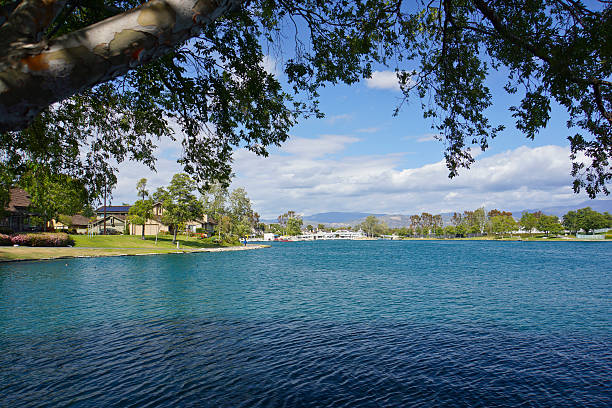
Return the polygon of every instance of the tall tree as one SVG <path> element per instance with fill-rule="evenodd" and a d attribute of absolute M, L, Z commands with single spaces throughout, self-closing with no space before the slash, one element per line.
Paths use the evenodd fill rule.
<path fill-rule="evenodd" d="M 229 194 L 226 187 L 219 183 L 213 183 L 202 193 L 202 203 L 204 210 L 204 212 L 208 217 L 217 222 L 217 232 L 219 235 L 219 239 L 221 239 L 221 230 L 219 222 L 220 222 L 221 218 L 227 211 L 227 205 L 229 198 Z"/>
<path fill-rule="evenodd" d="M 244 237 L 250 233 L 251 233 L 255 225 L 254 223 L 253 212 L 250 201 L 244 188 L 237 188 L 230 193 L 229 200 L 229 214 L 231 218 L 232 226 L 232 230 L 240 237 Z"/>
<path fill-rule="evenodd" d="M 128 214 L 128 218 L 129 222 L 133 224 L 142 226 L 141 237 L 142 240 L 145 240 L 145 229 L 147 221 L 153 218 L 153 200 L 143 198 L 143 199 L 136 201 L 130 208 Z"/>
<path fill-rule="evenodd" d="M 186 173 L 180 173 L 174 175 L 168 187 L 166 188 L 159 188 L 156 193 L 157 199 L 163 203 L 164 211 L 162 217 L 162 221 L 166 224 L 171 226 L 173 230 L 173 242 L 176 242 L 177 232 L 185 222 L 197 219 L 201 217 L 203 213 L 203 209 L 202 204 L 193 193 L 196 187 L 194 181 Z"/>
<path fill-rule="evenodd" d="M 287 221 L 287 235 L 295 236 L 296 235 L 300 235 L 301 233 L 301 228 L 303 224 L 303 220 L 299 217 L 294 216 Z"/>
<path fill-rule="evenodd" d="M 521 217 L 520 221 L 519 222 L 520 225 L 525 231 L 530 232 L 536 227 L 538 223 L 538 219 L 534 213 L 524 212 Z"/>
<path fill-rule="evenodd" d="M 591 209 L 590 207 L 586 207 L 576 211 L 579 222 L 580 228 L 584 230 L 587 234 L 595 229 L 604 228 L 608 227 L 608 219 L 600 213 Z"/>
<path fill-rule="evenodd" d="M 31 198 L 31 211 L 36 214 L 33 221 L 39 221 L 43 228 L 47 228 L 50 221 L 57 218 L 60 214 L 67 215 L 73 215 L 83 211 L 89 206 L 89 196 L 82 182 L 65 175 L 52 173 L 47 167 L 39 165 L 31 165 L 26 173 L 21 177 L 20 182 L 21 187 L 27 191 Z"/>
<path fill-rule="evenodd" d="M 590 196 L 608 192 L 607 185 L 611 179 L 612 71 L 608 48 L 612 37 L 612 7 L 611 3 L 552 0 L 443 0 L 439 2 L 405 2 L 401 0 L 305 1 L 233 0 L 156 0 L 143 3 L 137 0 L 0 0 L 0 144 L 2 165 L 12 177 L 18 177 L 25 162 L 42 162 L 52 166 L 54 171 L 80 178 L 92 189 L 101 191 L 104 179 L 115 182 L 113 162 L 133 158 L 155 167 L 154 146 L 159 137 L 177 138 L 184 148 L 181 164 L 200 184 L 217 179 L 228 182 L 232 149 L 241 145 L 266 156 L 268 146 L 286 141 L 291 126 L 300 116 L 319 115 L 317 89 L 328 83 L 353 83 L 370 76 L 375 63 L 395 69 L 405 100 L 421 98 L 425 116 L 446 144 L 445 156 L 450 177 L 474 163 L 472 148 L 486 149 L 491 141 L 504 127 L 484 116 L 493 102 L 487 82 L 492 71 L 503 67 L 508 77 L 505 91 L 518 94 L 520 102 L 510 108 L 517 129 L 530 140 L 549 122 L 552 100 L 567 109 L 575 192 L 585 189 Z M 290 93 L 284 92 L 279 81 L 263 69 L 264 49 L 280 49 L 287 57 L 281 67 Z M 293 48 L 278 40 L 294 38 Z M 174 135 L 174 122 L 182 133 Z"/>
<path fill-rule="evenodd" d="M 506 233 L 514 231 L 517 227 L 517 224 L 513 217 L 506 215 L 495 215 L 490 218 L 492 229 L 496 234 L 500 234 L 502 238 Z"/>
<path fill-rule="evenodd" d="M 146 188 L 147 183 L 147 179 L 145 178 L 141 178 L 138 182 L 136 188 L 138 194 L 144 202 L 145 198 L 150 194 Z"/>
<path fill-rule="evenodd" d="M 371 215 L 366 217 L 366 218 L 362 224 L 362 229 L 369 235 L 367 236 L 373 237 L 376 231 L 376 228 L 379 223 L 379 222 L 378 218 L 372 215 Z"/>
<path fill-rule="evenodd" d="M 537 219 L 537 228 L 541 231 L 548 235 L 551 233 L 555 234 L 562 232 L 563 228 L 559 221 L 558 217 L 553 215 L 543 215 Z"/>
<path fill-rule="evenodd" d="M 562 221 L 564 227 L 572 234 L 576 234 L 580 229 L 581 228 L 580 223 L 577 212 L 575 211 L 570 211 L 564 215 Z"/>

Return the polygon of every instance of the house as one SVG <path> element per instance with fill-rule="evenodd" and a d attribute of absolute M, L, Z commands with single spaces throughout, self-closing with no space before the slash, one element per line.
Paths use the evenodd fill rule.
<path fill-rule="evenodd" d="M 131 224 L 127 219 L 131 206 L 126 205 L 122 206 L 102 206 L 95 210 L 97 219 L 90 225 L 90 232 L 97 234 L 103 233 L 104 223 L 104 212 L 106 209 L 107 223 L 107 232 L 112 233 L 124 233 L 127 223 L 129 235 L 142 235 L 143 224 Z M 172 232 L 172 228 L 161 220 L 165 211 L 161 202 L 158 202 L 153 205 L 153 217 L 147 220 L 144 226 L 145 235 L 155 235 L 164 232 Z M 198 228 L 202 228 L 209 234 L 213 234 L 215 222 L 211 220 L 205 215 L 199 219 L 189 221 L 185 223 L 185 230 L 195 233 Z"/>
<path fill-rule="evenodd" d="M 30 224 L 30 217 L 35 214 L 32 213 L 29 208 L 31 204 L 31 196 L 24 190 L 18 187 L 14 187 L 9 189 L 9 202 L 2 213 L 0 213 L 0 229 L 12 232 L 31 230 L 35 227 Z"/>
<path fill-rule="evenodd" d="M 89 223 L 88 228 L 88 233 L 99 234 L 104 234 L 105 222 L 106 219 L 106 233 L 110 235 L 118 234 L 122 234 L 125 232 L 127 221 L 125 216 L 112 214 L 104 218 L 103 216 L 95 219 L 95 221 Z"/>
<path fill-rule="evenodd" d="M 95 213 L 98 219 L 102 219 L 104 216 L 113 215 L 122 217 L 123 219 L 127 218 L 129 211 L 131 207 L 130 205 L 124 205 L 120 206 L 102 206 L 96 209 Z"/>
<path fill-rule="evenodd" d="M 161 232 L 172 232 L 172 228 L 161 220 L 164 213 L 164 209 L 161 202 L 159 202 L 154 204 L 153 209 L 153 218 L 147 220 L 144 227 L 145 229 L 145 235 L 155 235 Z M 195 232 L 200 228 L 205 230 L 209 235 L 213 233 L 215 222 L 208 219 L 207 215 L 203 215 L 200 219 L 185 222 L 185 230 L 191 232 Z M 143 226 L 140 224 L 130 224 L 130 235 L 141 235 Z"/>
<path fill-rule="evenodd" d="M 90 222 L 89 218 L 79 214 L 70 217 L 71 219 L 70 225 L 64 225 L 61 221 L 57 220 L 51 220 L 51 227 L 56 230 L 62 230 L 75 229 L 78 234 L 86 234 L 88 231 L 88 226 Z"/>

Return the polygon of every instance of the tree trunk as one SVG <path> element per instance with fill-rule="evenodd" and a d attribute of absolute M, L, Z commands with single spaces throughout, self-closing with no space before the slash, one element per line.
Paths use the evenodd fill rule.
<path fill-rule="evenodd" d="M 173 233 L 173 243 L 175 243 L 177 239 L 177 229 L 178 229 L 176 225 L 173 229 L 174 230 Z"/>
<path fill-rule="evenodd" d="M 145 240 L 145 230 L 146 220 L 145 223 L 142 224 L 142 232 L 141 239 L 144 240 Z"/>
<path fill-rule="evenodd" d="M 8 41 L 0 40 L 0 132 L 25 129 L 40 111 L 54 103 L 67 98 L 95 85 L 123 75 L 131 69 L 167 54 L 184 41 L 199 34 L 203 26 L 211 23 L 224 14 L 242 4 L 245 0 L 153 0 L 133 9 L 84 28 L 48 41 L 39 39 L 67 2 L 48 0 L 26 0 L 27 7 L 17 7 L 0 28 L 0 32 L 17 33 L 18 38 L 12 38 Z M 46 17 L 42 20 L 29 10 L 41 8 Z M 16 30 L 21 24 L 27 27 Z"/>

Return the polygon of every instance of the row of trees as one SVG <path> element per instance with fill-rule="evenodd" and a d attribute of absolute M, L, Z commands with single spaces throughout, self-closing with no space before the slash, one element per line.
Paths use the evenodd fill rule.
<path fill-rule="evenodd" d="M 462 237 L 468 235 L 497 235 L 502 236 L 516 231 L 520 228 L 529 233 L 536 230 L 547 235 L 563 233 L 564 229 L 575 235 L 580 229 L 588 233 L 596 229 L 605 228 L 612 228 L 612 215 L 606 212 L 602 213 L 593 210 L 589 207 L 574 211 L 570 211 L 562 217 L 562 223 L 557 216 L 544 214 L 540 211 L 531 213 L 525 211 L 518 222 L 513 216 L 511 212 L 494 209 L 487 212 L 482 207 L 472 211 L 454 212 L 450 220 L 450 225 L 444 226 L 442 215 L 433 215 L 425 212 L 419 215 L 411 215 L 409 227 L 389 228 L 387 224 L 374 216 L 369 216 L 361 223 L 357 224 L 353 228 L 362 230 L 369 236 L 389 235 L 393 234 L 401 236 L 457 236 Z M 318 228 L 321 230 L 325 229 L 325 225 L 319 224 Z M 313 226 L 309 225 L 306 230 L 312 230 Z"/>
<path fill-rule="evenodd" d="M 170 226 L 173 231 L 173 242 L 176 241 L 177 232 L 183 228 L 186 222 L 199 219 L 206 214 L 208 218 L 216 223 L 216 234 L 220 241 L 233 242 L 252 233 L 259 225 L 259 215 L 252 210 L 251 203 L 244 188 L 238 188 L 230 191 L 218 184 L 213 184 L 199 197 L 194 193 L 197 189 L 196 182 L 183 172 L 174 175 L 168 187 L 160 187 L 151 195 L 146 187 L 148 181 L 143 178 L 136 184 L 139 198 L 130 209 L 129 216 L 130 222 L 143 226 L 142 231 L 142 239 L 144 239 L 144 226 L 147 220 L 153 218 L 153 208 L 156 203 L 161 203 L 164 209 L 160 220 L 165 224 Z"/>

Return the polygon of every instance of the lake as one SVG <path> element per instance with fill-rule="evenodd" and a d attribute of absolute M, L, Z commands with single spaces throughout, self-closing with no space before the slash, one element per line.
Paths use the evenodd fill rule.
<path fill-rule="evenodd" d="M 0 264 L 0 406 L 146 407 L 151 406 L 260 407 L 531 406 L 571 406 L 612 407 L 612 244 L 603 242 L 377 241 L 277 242 L 269 249 L 233 252 L 65 260 Z"/>

